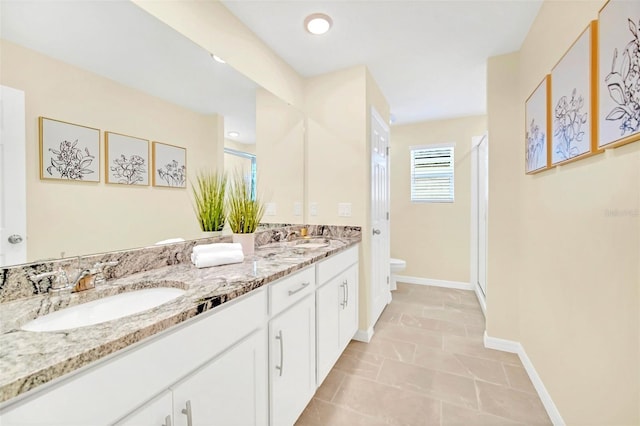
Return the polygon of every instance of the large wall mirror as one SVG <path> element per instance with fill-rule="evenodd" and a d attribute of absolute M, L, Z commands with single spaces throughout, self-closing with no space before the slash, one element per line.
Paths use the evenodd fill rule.
<path fill-rule="evenodd" d="M 89 2 L 1 1 L 0 6 L 0 84 L 25 92 L 27 224 L 27 262 L 147 246 L 169 238 L 202 238 L 192 207 L 190 181 L 202 169 L 231 169 L 224 157 L 224 147 L 255 155 L 258 191 L 263 200 L 278 205 L 274 214 L 263 217 L 263 222 L 302 223 L 304 216 L 304 121 L 301 113 L 228 66 L 215 60 L 212 54 L 128 1 Z M 148 170 L 153 171 L 153 142 L 184 148 L 187 174 L 185 188 L 154 186 L 150 176 L 148 186 L 106 183 L 105 172 L 109 167 L 105 145 L 106 131 L 148 141 Z M 40 179 L 39 116 L 100 130 L 98 169 L 99 182 Z"/>

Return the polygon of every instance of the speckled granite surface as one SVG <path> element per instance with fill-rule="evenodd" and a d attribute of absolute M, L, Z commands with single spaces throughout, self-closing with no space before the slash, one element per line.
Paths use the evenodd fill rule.
<path fill-rule="evenodd" d="M 56 295 L 46 293 L 5 302 L 0 305 L 0 402 L 5 401 L 110 354 L 235 298 L 352 246 L 360 241 L 360 229 L 356 227 L 315 227 L 312 232 L 317 235 L 326 235 L 328 246 L 311 250 L 302 249 L 287 241 L 293 239 L 301 226 L 266 230 L 253 256 L 247 257 L 243 263 L 200 269 L 182 261 L 152 269 L 144 269 L 132 274 L 120 272 L 121 277 L 109 280 L 104 286 L 79 293 Z M 39 333 L 19 330 L 21 326 L 32 319 L 66 307 L 111 295 L 138 289 L 159 286 L 179 287 L 187 291 L 185 295 L 151 310 L 109 322 L 65 331 Z M 172 249 L 186 258 L 195 242 L 185 242 Z M 100 256 L 126 256 L 125 251 Z M 140 258 L 151 259 L 152 255 L 137 254 Z M 132 262 L 133 267 L 139 266 L 136 262 Z M 163 245 L 160 250 L 168 250 Z"/>

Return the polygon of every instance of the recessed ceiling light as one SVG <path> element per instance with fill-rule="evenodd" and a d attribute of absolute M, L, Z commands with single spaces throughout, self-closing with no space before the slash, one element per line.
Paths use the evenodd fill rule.
<path fill-rule="evenodd" d="M 310 33 L 316 35 L 320 35 L 324 34 L 329 31 L 332 25 L 332 19 L 328 15 L 321 13 L 315 13 L 306 17 L 304 23 L 305 29 Z"/>
<path fill-rule="evenodd" d="M 218 56 L 214 54 L 212 54 L 213 59 L 217 62 L 222 63 L 220 64 L 224 64 L 227 62 Z"/>
<path fill-rule="evenodd" d="M 240 133 L 236 131 L 230 131 L 229 133 L 228 131 L 228 136 L 234 138 L 236 138 L 240 136 Z"/>

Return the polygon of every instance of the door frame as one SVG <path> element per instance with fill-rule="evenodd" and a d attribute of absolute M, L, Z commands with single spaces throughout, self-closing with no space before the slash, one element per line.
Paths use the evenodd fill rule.
<path fill-rule="evenodd" d="M 479 230 L 477 221 L 478 211 L 478 203 L 479 197 L 478 190 L 479 186 L 478 175 L 478 147 L 481 142 L 486 139 L 486 143 L 488 143 L 488 132 L 483 135 L 473 137 L 471 145 L 471 200 L 470 233 L 470 283 L 477 297 L 483 313 L 486 318 L 486 296 L 479 287 L 478 280 L 479 273 L 478 268 L 479 257 L 478 246 Z M 484 284 L 488 289 L 488 282 Z M 488 205 L 487 207 L 487 218 L 488 216 Z M 488 175 L 486 184 L 488 185 Z"/>

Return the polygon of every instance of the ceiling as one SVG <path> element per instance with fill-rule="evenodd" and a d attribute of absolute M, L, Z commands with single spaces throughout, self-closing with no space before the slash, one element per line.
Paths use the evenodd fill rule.
<path fill-rule="evenodd" d="M 235 130 L 241 134 L 239 138 L 229 138 L 240 142 L 251 143 L 255 142 L 255 94 L 256 84 L 228 66 L 215 62 L 207 51 L 128 1 L 49 1 L 45 0 L 27 1 L 13 1 L 1 0 L 0 5 L 0 37 L 116 81 L 120 83 L 203 114 L 224 114 L 226 132 Z"/>
<path fill-rule="evenodd" d="M 351 1 L 347 0 L 319 1 L 223 0 L 224 5 L 302 76 L 308 77 L 363 64 L 367 66 L 390 104 L 392 116 L 397 123 L 404 123 L 486 113 L 486 62 L 489 57 L 519 50 L 543 0 L 500 0 L 496 1 L 476 0 L 422 0 Z M 324 36 L 313 36 L 303 29 L 304 17 L 317 12 L 327 13 L 333 20 L 333 28 Z"/>

